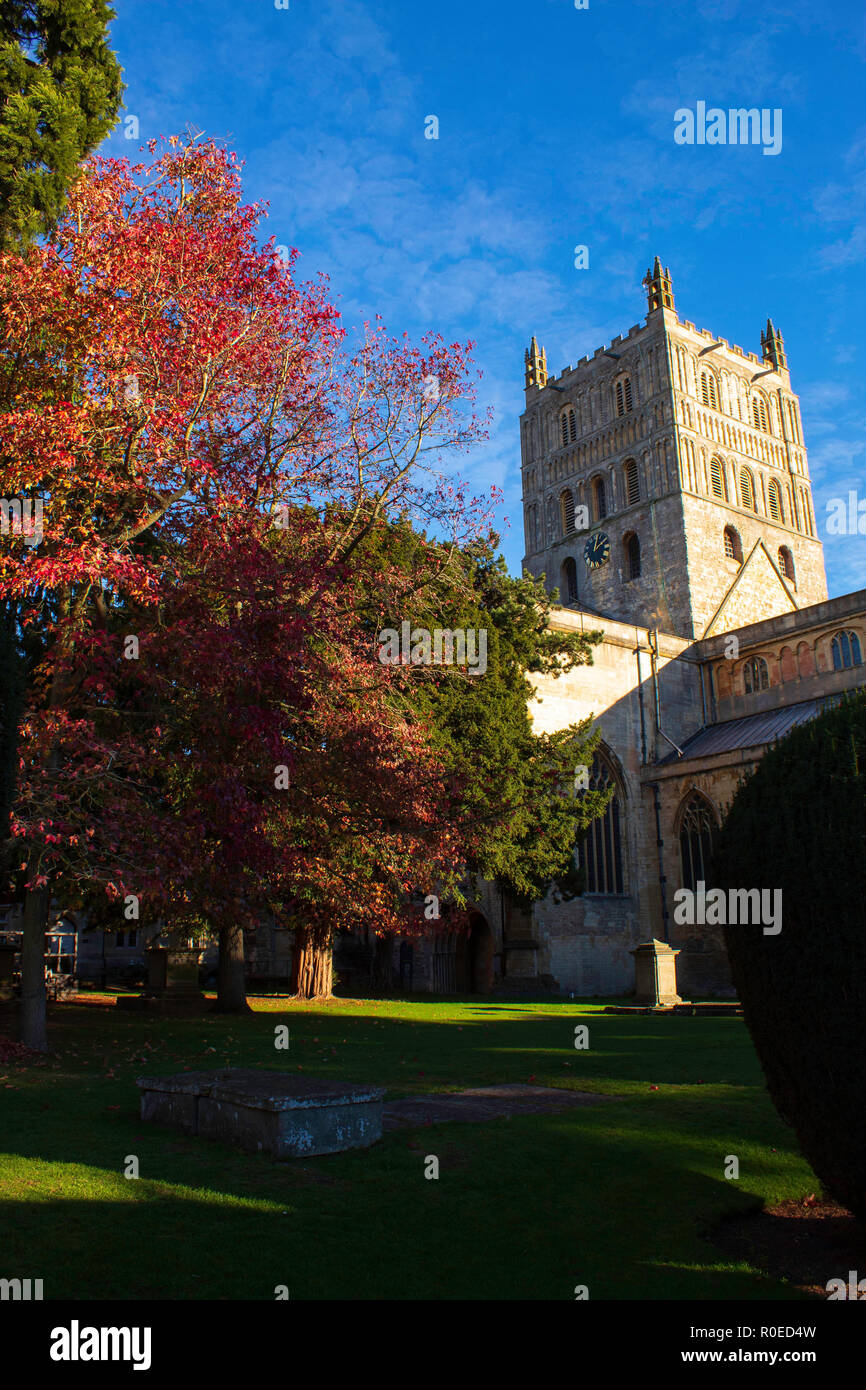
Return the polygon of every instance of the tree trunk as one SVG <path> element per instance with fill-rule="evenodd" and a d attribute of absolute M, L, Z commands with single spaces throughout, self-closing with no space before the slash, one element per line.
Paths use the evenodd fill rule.
<path fill-rule="evenodd" d="M 324 940 L 320 939 L 311 927 L 299 927 L 295 929 L 292 959 L 291 992 L 300 999 L 318 999 L 331 997 L 333 980 L 333 961 L 330 935 Z"/>
<path fill-rule="evenodd" d="M 220 926 L 217 997 L 213 1012 L 237 1014 L 251 1012 L 246 997 L 244 965 L 244 949 L 243 928 L 238 922 Z"/>
<path fill-rule="evenodd" d="M 23 660 L 15 636 L 17 610 L 11 599 L 0 603 L 0 851 L 6 848 L 10 814 L 14 803 L 17 766 L 17 751 L 20 721 L 23 711 L 26 681 Z M 8 869 L 8 865 L 0 859 L 0 870 Z"/>
<path fill-rule="evenodd" d="M 21 1040 L 33 1050 L 47 1052 L 45 961 L 45 936 L 50 905 L 50 886 L 27 891 L 24 904 L 21 955 L 21 999 L 20 1032 Z"/>

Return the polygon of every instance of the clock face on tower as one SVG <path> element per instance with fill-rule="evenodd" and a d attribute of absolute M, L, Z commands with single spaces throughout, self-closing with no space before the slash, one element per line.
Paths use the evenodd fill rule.
<path fill-rule="evenodd" d="M 585 563 L 590 570 L 596 569 L 607 563 L 610 557 L 610 539 L 604 532 L 598 532 L 586 541 L 584 552 Z"/>

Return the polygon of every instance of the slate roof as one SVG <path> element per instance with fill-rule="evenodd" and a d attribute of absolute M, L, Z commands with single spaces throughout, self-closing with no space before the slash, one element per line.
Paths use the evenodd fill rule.
<path fill-rule="evenodd" d="M 839 702 L 842 695 L 834 695 L 801 702 L 784 707 L 705 726 L 683 743 L 684 758 L 704 757 L 772 743 L 783 737 L 794 727 L 816 716 L 822 709 Z M 680 761 L 676 752 L 672 752 L 660 761 L 662 765 Z"/>

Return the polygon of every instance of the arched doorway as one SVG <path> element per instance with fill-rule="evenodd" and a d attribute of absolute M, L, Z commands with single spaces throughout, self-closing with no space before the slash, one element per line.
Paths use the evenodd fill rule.
<path fill-rule="evenodd" d="M 468 985 L 470 993 L 486 995 L 492 993 L 494 968 L 494 939 L 492 930 L 482 914 L 476 912 L 470 920 L 467 945 Z"/>

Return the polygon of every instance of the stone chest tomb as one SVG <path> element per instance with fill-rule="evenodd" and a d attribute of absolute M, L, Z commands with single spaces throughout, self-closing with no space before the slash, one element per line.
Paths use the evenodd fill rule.
<path fill-rule="evenodd" d="M 316 1156 L 374 1144 L 382 1135 L 382 1088 L 309 1078 L 303 1079 L 278 1071 L 231 1069 L 218 1071 L 189 1071 L 171 1076 L 139 1079 L 142 1119 L 254 1151 L 267 1152 L 279 1158 Z"/>

